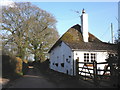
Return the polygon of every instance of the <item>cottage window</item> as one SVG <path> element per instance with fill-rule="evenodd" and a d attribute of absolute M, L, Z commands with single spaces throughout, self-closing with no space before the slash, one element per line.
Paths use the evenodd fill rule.
<path fill-rule="evenodd" d="M 96 54 L 95 53 L 91 53 L 91 62 L 96 61 Z"/>
<path fill-rule="evenodd" d="M 84 53 L 84 62 L 89 62 L 89 53 Z"/>
<path fill-rule="evenodd" d="M 92 62 L 96 60 L 96 53 L 90 53 L 92 54 L 88 53 L 84 53 L 84 62 L 90 62 L 91 61 Z"/>

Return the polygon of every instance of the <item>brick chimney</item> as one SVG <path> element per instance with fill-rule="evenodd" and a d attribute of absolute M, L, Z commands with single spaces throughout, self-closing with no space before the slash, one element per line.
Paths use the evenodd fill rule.
<path fill-rule="evenodd" d="M 82 10 L 81 21 L 81 29 L 83 37 L 84 42 L 88 42 L 88 36 L 89 38 L 88 33 L 88 13 L 87 15 L 84 9 Z"/>

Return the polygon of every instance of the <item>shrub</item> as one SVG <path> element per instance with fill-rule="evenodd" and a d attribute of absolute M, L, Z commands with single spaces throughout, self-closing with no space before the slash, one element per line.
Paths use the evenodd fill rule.
<path fill-rule="evenodd" d="M 7 55 L 2 55 L 2 77 L 10 78 L 11 79 L 15 78 L 18 74 L 15 72 L 16 68 L 17 61 L 16 61 L 15 57 Z"/>
<path fill-rule="evenodd" d="M 22 74 L 22 64 L 23 62 L 21 58 L 17 57 L 16 58 L 16 65 L 15 72 L 18 74 Z"/>
<path fill-rule="evenodd" d="M 10 56 L 6 55 L 2 55 L 2 76 L 4 77 L 11 76 L 12 73 L 14 73 L 14 68 L 16 67 L 12 66 L 10 59 L 11 59 Z"/>
<path fill-rule="evenodd" d="M 23 68 L 24 70 L 23 66 L 23 62 L 21 58 L 13 56 L 6 55 L 2 55 L 2 77 L 13 79 L 14 79 L 22 75 L 23 75 Z M 25 59 L 24 62 L 26 62 Z"/>

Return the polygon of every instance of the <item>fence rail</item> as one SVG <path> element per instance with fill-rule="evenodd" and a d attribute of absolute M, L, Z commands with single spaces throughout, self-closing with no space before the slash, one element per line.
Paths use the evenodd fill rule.
<path fill-rule="evenodd" d="M 94 85 L 99 84 L 97 83 L 101 80 L 106 81 L 110 81 L 107 79 L 111 79 L 109 78 L 111 77 L 109 73 L 110 73 L 110 69 L 108 69 L 108 67 L 104 69 L 98 69 L 97 67 L 98 65 L 102 65 L 103 64 L 108 65 L 108 62 L 100 62 L 98 63 L 94 61 L 95 62 L 78 62 L 76 63 L 78 67 L 77 66 L 78 71 L 77 69 L 78 73 L 78 77 L 80 77 L 84 78 L 84 80 L 92 79 L 91 80 L 96 84 Z M 104 73 L 102 74 L 97 73 L 99 72 L 101 71 Z M 80 66 L 81 63 L 82 66 Z"/>
<path fill-rule="evenodd" d="M 84 78 L 82 79 L 89 81 L 87 82 L 92 81 L 94 81 L 92 82 L 96 85 L 100 85 L 99 84 L 104 82 L 111 83 L 110 86 L 114 84 L 114 83 L 118 85 L 118 78 L 120 71 L 119 73 L 119 69 L 118 58 L 117 59 L 114 55 L 113 57 L 109 57 L 109 58 L 105 60 L 108 62 L 95 62 L 97 61 L 89 62 L 79 62 L 79 57 L 76 61 L 76 76 L 79 78 Z M 104 68 L 98 68 L 102 66 Z"/>

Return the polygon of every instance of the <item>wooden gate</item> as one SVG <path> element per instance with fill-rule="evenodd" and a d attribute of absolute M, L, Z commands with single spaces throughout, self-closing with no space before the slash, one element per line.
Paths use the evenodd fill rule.
<path fill-rule="evenodd" d="M 77 73 L 76 75 L 80 77 L 82 77 L 82 79 L 86 80 L 90 79 L 94 81 L 95 83 L 97 78 L 98 73 L 96 72 L 98 72 L 97 69 L 97 62 L 93 61 L 95 62 L 77 62 L 77 68 L 76 66 L 77 70 L 76 69 Z M 80 64 L 81 64 L 81 65 L 80 66 Z"/>
<path fill-rule="evenodd" d="M 98 63 L 95 61 L 92 62 L 76 62 L 77 67 L 75 68 L 77 68 L 76 73 L 77 73 L 76 76 L 81 79 L 88 80 L 86 81 L 91 81 L 97 86 L 98 86 L 100 82 L 110 82 L 112 75 L 111 76 L 112 72 L 111 72 L 113 68 L 107 63 L 109 62 L 102 62 Z M 105 69 L 100 69 L 96 67 L 99 65 L 103 65 L 103 63 L 105 67 L 103 68 Z M 100 74 L 97 72 L 99 72 L 101 71 L 104 73 Z"/>

